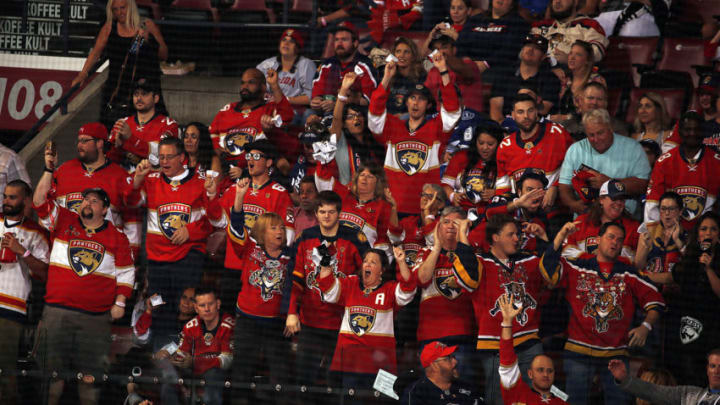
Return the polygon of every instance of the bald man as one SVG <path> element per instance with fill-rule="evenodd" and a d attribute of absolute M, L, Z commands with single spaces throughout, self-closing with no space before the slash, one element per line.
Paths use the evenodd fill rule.
<path fill-rule="evenodd" d="M 226 105 L 220 110 L 211 123 L 210 132 L 214 149 L 236 167 L 229 172 L 234 179 L 241 175 L 241 168 L 246 166 L 244 145 L 259 139 L 267 138 L 271 130 L 291 121 L 294 114 L 292 107 L 280 88 L 278 82 L 278 73 L 272 69 L 268 69 L 266 76 L 256 68 L 249 68 L 242 73 L 240 85 L 240 100 Z M 265 102 L 266 85 L 270 88 L 272 95 L 272 100 Z M 279 114 L 280 120 L 275 118 Z"/>
<path fill-rule="evenodd" d="M 503 402 L 507 405 L 516 403 L 561 405 L 568 404 L 550 391 L 554 381 L 554 367 L 552 359 L 543 354 L 537 355 L 532 361 L 527 373 L 532 386 L 528 386 L 520 377 L 520 371 L 517 358 L 514 352 L 512 337 L 512 331 L 514 319 L 522 310 L 522 303 L 514 303 L 512 295 L 502 295 L 498 303 L 502 312 L 500 352 L 500 365 L 499 370 Z"/>

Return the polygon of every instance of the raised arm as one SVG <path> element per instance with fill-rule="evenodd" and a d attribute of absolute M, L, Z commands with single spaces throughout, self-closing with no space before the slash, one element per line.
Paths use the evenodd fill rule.
<path fill-rule="evenodd" d="M 112 27 L 112 22 L 110 21 L 103 26 L 99 33 L 95 43 L 88 56 L 81 70 L 71 83 L 71 87 L 83 82 L 88 78 L 90 68 L 96 63 L 106 46 Z"/>
<path fill-rule="evenodd" d="M 58 158 L 57 153 L 49 142 L 45 147 L 44 154 L 45 168 L 35 188 L 33 196 L 33 205 L 37 207 L 43 205 L 46 201 L 48 193 L 52 186 L 53 173 L 57 166 Z"/>

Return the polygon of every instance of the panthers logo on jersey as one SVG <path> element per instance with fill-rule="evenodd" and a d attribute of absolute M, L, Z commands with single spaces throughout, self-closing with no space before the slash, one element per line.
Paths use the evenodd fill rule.
<path fill-rule="evenodd" d="M 683 198 L 683 209 L 681 215 L 686 221 L 692 221 L 703 213 L 705 208 L 707 193 L 705 189 L 695 186 L 685 186 L 681 187 L 678 187 L 673 190 Z"/>
<path fill-rule="evenodd" d="M 159 206 L 157 210 L 161 232 L 169 239 L 171 238 L 176 230 L 186 225 L 190 221 L 191 209 L 190 205 L 179 203 L 171 203 Z"/>
<path fill-rule="evenodd" d="M 452 269 L 437 269 L 434 278 L 435 287 L 441 295 L 448 299 L 453 300 L 457 298 L 461 295 L 463 290 L 459 285 L 453 273 Z"/>
<path fill-rule="evenodd" d="M 221 137 L 220 142 L 221 146 L 225 148 L 231 155 L 238 156 L 244 152 L 244 145 L 245 145 L 254 141 L 257 134 L 256 128 L 249 127 L 248 128 L 234 129 Z"/>
<path fill-rule="evenodd" d="M 82 277 L 91 274 L 98 269 L 104 257 L 105 249 L 103 245 L 92 241 L 80 240 L 72 240 L 69 242 L 68 255 L 68 260 L 72 269 L 78 276 Z"/>
<path fill-rule="evenodd" d="M 517 308 L 521 308 L 521 312 L 516 315 L 515 319 L 519 324 L 524 326 L 528 321 L 528 316 L 527 312 L 528 310 L 537 308 L 537 301 L 529 294 L 526 291 L 524 282 L 519 282 L 513 281 L 501 285 L 505 291 L 504 295 L 509 294 L 513 296 L 513 305 Z M 499 297 L 496 299 L 495 306 L 490 311 L 490 315 L 494 317 L 498 313 L 500 312 Z"/>
<path fill-rule="evenodd" d="M 593 318 L 595 322 L 595 328 L 598 333 L 604 333 L 609 330 L 609 320 L 619 320 L 623 318 L 623 311 L 617 302 L 617 293 L 613 291 L 602 290 L 589 293 L 589 298 L 582 311 L 583 316 Z"/>
<path fill-rule="evenodd" d="M 80 205 L 83 200 L 82 193 L 78 192 L 74 192 L 66 195 L 65 200 L 65 205 L 68 210 L 78 213 L 80 209 Z"/>
<path fill-rule="evenodd" d="M 261 268 L 251 273 L 249 279 L 249 284 L 261 290 L 260 291 L 260 295 L 265 302 L 271 300 L 275 295 L 282 294 L 282 288 L 285 278 L 285 269 L 279 260 L 266 260 L 263 264 Z"/>
<path fill-rule="evenodd" d="M 428 146 L 419 142 L 407 141 L 398 143 L 395 148 L 396 159 L 402 171 L 409 175 L 413 175 L 422 169 L 426 162 L 428 155 Z"/>
<path fill-rule="evenodd" d="M 361 306 L 353 306 L 348 309 L 348 320 L 351 330 L 358 336 L 362 336 L 370 331 L 374 324 L 376 317 L 376 310 L 372 308 Z"/>
<path fill-rule="evenodd" d="M 265 213 L 265 209 L 257 205 L 251 204 L 243 204 L 244 220 L 244 224 L 245 228 L 249 230 L 252 229 L 256 221 L 259 216 Z"/>

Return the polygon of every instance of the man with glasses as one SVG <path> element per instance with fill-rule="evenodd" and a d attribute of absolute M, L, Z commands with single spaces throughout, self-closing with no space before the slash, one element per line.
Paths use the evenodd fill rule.
<path fill-rule="evenodd" d="M 82 192 L 85 188 L 101 187 L 107 192 L 110 200 L 106 219 L 125 233 L 135 254 L 138 250 L 141 237 L 141 222 L 124 203 L 123 195 L 129 191 L 132 179 L 122 167 L 110 161 L 106 154 L 110 147 L 106 128 L 100 122 L 91 122 L 80 127 L 77 137 L 77 158 L 65 162 L 58 167 L 58 154 L 54 146 L 48 145 L 44 151 L 45 167 L 40 181 L 46 180 L 51 183 L 50 196 L 59 206 L 79 213 L 80 205 L 83 199 Z"/>
<path fill-rule="evenodd" d="M 61 207 L 54 199 L 46 199 L 51 186 L 51 176 L 43 176 L 36 187 L 33 203 L 38 215 L 40 224 L 51 232 L 54 237 L 50 255 L 44 310 L 38 334 L 39 347 L 41 351 L 40 363 L 49 379 L 47 404 L 58 405 L 67 378 L 77 379 L 79 403 L 92 404 L 98 403 L 100 386 L 96 383 L 106 371 L 111 339 L 111 320 L 121 319 L 125 313 L 126 300 L 132 293 L 135 272 L 127 238 L 105 218 L 111 204 L 109 195 L 101 188 L 90 188 L 82 191 L 82 200 L 77 213 Z"/>
<path fill-rule="evenodd" d="M 228 223 L 218 203 L 210 204 L 217 194 L 215 177 L 203 177 L 193 170 L 184 167 L 185 152 L 182 140 L 174 137 L 166 137 L 159 142 L 158 155 L 160 163 L 160 171 L 151 173 L 151 164 L 146 160 L 141 161 L 136 170 L 132 190 L 127 197 L 129 205 L 147 207 L 147 228 L 146 249 L 148 261 L 148 294 L 159 294 L 165 303 L 153 309 L 153 327 L 156 331 L 153 348 L 155 352 L 168 342 L 156 337 L 171 335 L 175 329 L 176 309 L 179 303 L 180 295 L 184 288 L 200 284 L 206 247 L 206 239 L 213 227 L 225 227 Z"/>
<path fill-rule="evenodd" d="M 708 388 L 692 386 L 663 386 L 643 381 L 628 374 L 625 364 L 617 360 L 610 360 L 608 368 L 621 389 L 640 398 L 654 403 L 692 405 L 715 405 L 720 404 L 720 348 L 716 348 L 708 352 L 706 370 L 708 381 Z"/>
<path fill-rule="evenodd" d="M 645 225 L 651 228 L 657 224 L 660 218 L 660 213 L 658 208 L 659 197 L 667 191 L 674 191 L 681 196 L 684 203 L 682 207 L 681 218 L 681 223 L 688 231 L 702 214 L 712 209 L 720 191 L 720 155 L 707 146 L 703 145 L 703 134 L 701 130 L 702 116 L 694 111 L 689 111 L 683 114 L 679 122 L 679 134 L 681 142 L 679 146 L 660 156 L 653 169 L 647 192 L 647 198 L 645 208 Z"/>
<path fill-rule="evenodd" d="M 244 198 L 243 203 L 244 224 L 249 233 L 258 217 L 267 212 L 273 212 L 283 217 L 285 225 L 287 242 L 290 246 L 294 240 L 294 226 L 293 205 L 288 192 L 283 186 L 271 179 L 270 174 L 276 159 L 275 146 L 265 138 L 246 145 L 245 158 L 247 162 L 247 173 L 251 180 L 250 188 Z M 236 254 L 231 241 L 227 238 L 224 266 L 228 269 L 241 271 L 242 260 Z M 237 189 L 235 185 L 231 185 L 223 194 L 220 203 L 228 217 L 233 206 Z M 233 296 L 238 295 L 235 290 Z"/>
<path fill-rule="evenodd" d="M 404 393 L 400 403 L 404 405 L 419 404 L 450 404 L 465 405 L 482 403 L 482 398 L 467 385 L 459 380 L 460 374 L 457 368 L 458 361 L 454 355 L 458 346 L 448 346 L 438 341 L 434 341 L 426 345 L 421 354 L 421 363 L 425 371 L 425 375 L 410 385 Z"/>

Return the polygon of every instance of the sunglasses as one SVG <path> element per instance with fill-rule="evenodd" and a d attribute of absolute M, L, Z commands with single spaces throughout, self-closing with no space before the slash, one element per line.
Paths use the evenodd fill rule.
<path fill-rule="evenodd" d="M 246 153 L 245 156 L 246 160 L 253 160 L 257 161 L 261 159 L 263 159 L 267 157 L 268 156 L 262 153 Z"/>

